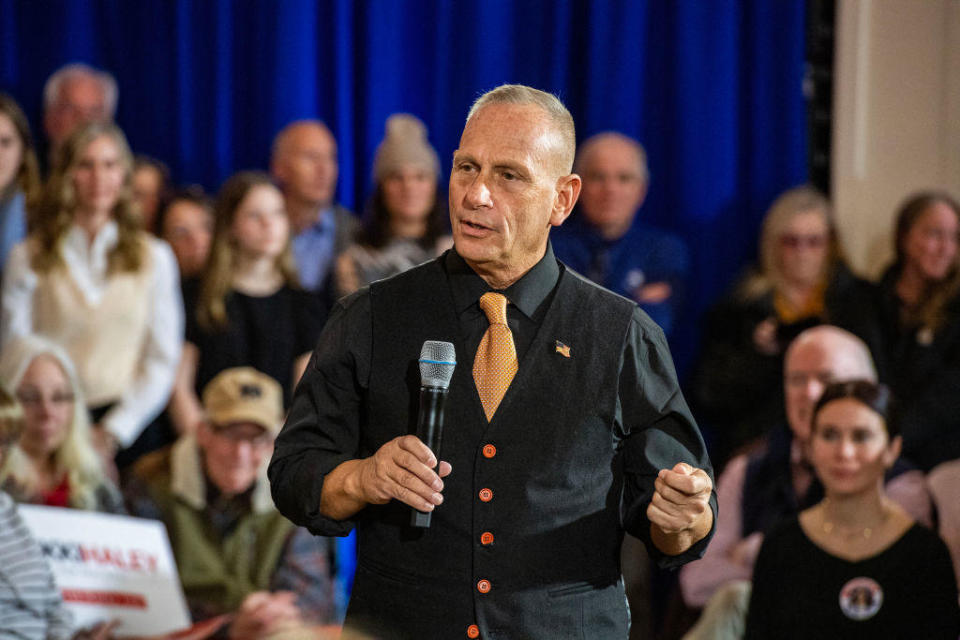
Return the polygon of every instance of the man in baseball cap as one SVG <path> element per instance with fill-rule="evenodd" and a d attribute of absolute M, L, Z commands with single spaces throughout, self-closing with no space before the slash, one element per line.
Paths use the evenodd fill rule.
<path fill-rule="evenodd" d="M 284 416 L 281 386 L 272 378 L 250 367 L 240 367 L 222 371 L 204 388 L 202 399 L 206 417 L 194 434 L 184 435 L 172 446 L 144 457 L 135 465 L 125 491 L 131 514 L 163 521 L 167 528 L 184 591 L 195 621 L 227 613 L 235 613 L 229 632 L 230 638 L 257 638 L 290 628 L 335 622 L 336 608 L 330 572 L 327 538 L 315 537 L 282 517 L 274 508 L 264 470 Z"/>

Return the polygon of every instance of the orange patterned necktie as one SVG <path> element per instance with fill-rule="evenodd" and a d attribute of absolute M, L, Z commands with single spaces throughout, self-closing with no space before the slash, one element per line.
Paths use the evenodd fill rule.
<path fill-rule="evenodd" d="M 487 292 L 480 299 L 480 305 L 490 324 L 481 341 L 476 354 L 473 369 L 474 379 L 488 422 L 491 420 L 518 370 L 518 361 L 511 331 L 508 326 L 506 312 L 508 299 L 500 293 Z"/>

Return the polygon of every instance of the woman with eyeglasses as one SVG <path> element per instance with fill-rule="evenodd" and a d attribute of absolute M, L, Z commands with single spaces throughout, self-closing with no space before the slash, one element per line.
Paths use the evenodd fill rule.
<path fill-rule="evenodd" d="M 896 421 L 891 419 L 891 398 L 887 387 L 861 380 L 828 385 L 813 412 L 809 459 L 825 490 L 823 501 L 774 527 L 765 537 L 755 565 L 746 633 L 746 639 L 841 638 L 956 640 L 960 631 L 957 585 L 945 545 L 935 533 L 919 525 L 883 492 L 884 475 L 898 457 L 902 443 Z"/>
<path fill-rule="evenodd" d="M 0 487 L 20 502 L 124 514 L 123 499 L 104 471 L 104 463 L 92 444 L 89 417 L 74 367 L 66 353 L 61 347 L 41 337 L 29 335 L 16 338 L 5 346 L 0 357 L 0 381 L 14 392 L 23 408 L 24 426 L 19 438 L 9 451 L 0 471 Z"/>
<path fill-rule="evenodd" d="M 737 284 L 731 294 L 717 304 L 705 317 L 702 353 L 695 376 L 694 396 L 697 407 L 715 436 L 712 458 L 720 464 L 740 446 L 765 433 L 784 418 L 782 382 L 782 358 L 787 345 L 803 330 L 827 322 L 837 325 L 846 312 L 845 297 L 865 285 L 846 268 L 840 253 L 829 200 L 812 186 L 801 186 L 786 191 L 775 200 L 763 220 L 759 242 L 759 262 Z"/>

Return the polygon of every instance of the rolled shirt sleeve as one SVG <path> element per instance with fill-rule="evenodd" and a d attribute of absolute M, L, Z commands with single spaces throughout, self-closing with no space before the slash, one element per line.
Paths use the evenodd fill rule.
<path fill-rule="evenodd" d="M 654 482 L 659 471 L 683 462 L 706 471 L 713 482 L 713 472 L 703 439 L 681 391 L 664 334 L 641 310 L 636 309 L 628 329 L 621 361 L 618 397 L 618 427 L 623 434 L 624 491 L 622 505 L 623 524 L 626 531 L 644 541 L 652 557 L 664 568 L 677 567 L 702 555 L 716 527 L 717 519 L 717 497 L 715 484 L 709 501 L 713 513 L 713 527 L 710 533 L 685 552 L 676 556 L 666 556 L 651 542 L 650 523 L 646 513 L 654 493 Z"/>
<path fill-rule="evenodd" d="M 319 509 L 323 483 L 327 474 L 343 462 L 359 457 L 361 403 L 369 384 L 372 332 L 370 300 L 368 290 L 364 288 L 339 302 L 334 309 L 295 393 L 286 423 L 277 438 L 273 455 L 268 471 L 274 500 L 279 510 L 292 521 L 318 535 L 347 535 L 353 527 L 353 520 L 338 521 L 323 516 Z"/>

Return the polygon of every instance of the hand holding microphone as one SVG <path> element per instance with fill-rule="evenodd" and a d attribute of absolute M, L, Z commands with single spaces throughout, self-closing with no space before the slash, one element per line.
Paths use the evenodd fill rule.
<path fill-rule="evenodd" d="M 456 362 L 454 348 L 450 342 L 426 341 L 423 346 L 420 361 L 421 378 L 420 405 L 417 434 L 397 437 L 381 446 L 374 455 L 361 461 L 355 461 L 359 467 L 348 482 L 355 483 L 353 488 L 347 487 L 349 494 L 361 497 L 361 501 L 370 504 L 385 504 L 394 498 L 412 507 L 411 522 L 412 526 L 429 527 L 430 512 L 442 502 L 443 479 L 452 471 L 450 464 L 437 459 L 440 446 L 446 396 Z"/>

